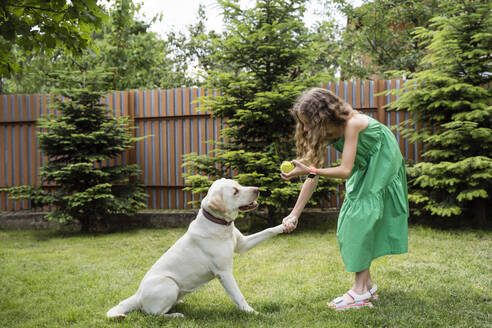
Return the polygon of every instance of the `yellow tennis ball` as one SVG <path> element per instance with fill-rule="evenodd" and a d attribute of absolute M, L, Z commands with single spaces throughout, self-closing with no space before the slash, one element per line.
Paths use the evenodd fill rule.
<path fill-rule="evenodd" d="M 291 172 L 295 167 L 290 161 L 285 161 L 281 164 L 280 168 L 282 172 L 287 173 Z"/>

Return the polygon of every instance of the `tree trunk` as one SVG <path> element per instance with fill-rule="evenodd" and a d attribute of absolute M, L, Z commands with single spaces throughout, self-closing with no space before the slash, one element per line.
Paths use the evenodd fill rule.
<path fill-rule="evenodd" d="M 485 228 L 487 225 L 487 203 L 486 199 L 480 198 L 475 198 L 472 202 L 473 219 L 475 227 L 478 228 Z"/>
<path fill-rule="evenodd" d="M 267 207 L 268 211 L 267 215 L 268 219 L 268 226 L 270 227 L 274 227 L 276 224 L 276 214 L 277 216 L 276 208 L 272 206 L 269 206 Z"/>
<path fill-rule="evenodd" d="M 86 217 L 81 217 L 83 218 L 78 218 L 78 220 L 81 226 L 81 230 L 79 230 L 83 233 L 89 233 L 90 231 L 90 220 Z"/>

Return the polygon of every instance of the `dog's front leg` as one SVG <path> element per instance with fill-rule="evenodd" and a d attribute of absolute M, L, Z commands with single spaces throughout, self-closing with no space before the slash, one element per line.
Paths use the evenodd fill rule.
<path fill-rule="evenodd" d="M 257 313 L 246 301 L 235 280 L 232 272 L 223 272 L 218 275 L 219 280 L 229 296 L 237 306 L 241 310 L 249 312 Z"/>
<path fill-rule="evenodd" d="M 247 236 L 242 235 L 240 231 L 236 229 L 235 234 L 236 232 L 236 246 L 235 251 L 238 253 L 242 253 L 246 252 L 253 247 L 271 237 L 281 233 L 285 230 L 283 224 L 278 225 L 278 226 L 266 229 L 260 232 Z"/>

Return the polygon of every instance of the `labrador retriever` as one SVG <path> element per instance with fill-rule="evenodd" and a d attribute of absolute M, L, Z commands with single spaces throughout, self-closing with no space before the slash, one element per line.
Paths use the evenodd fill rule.
<path fill-rule="evenodd" d="M 114 318 L 124 318 L 125 314 L 133 310 L 141 310 L 147 313 L 177 317 L 184 316 L 179 313 L 167 313 L 183 296 L 196 290 L 214 278 L 218 278 L 229 296 L 240 310 L 257 313 L 246 301 L 234 278 L 232 270 L 234 252 L 243 253 L 265 240 L 285 231 L 282 224 L 245 237 L 233 224 L 239 211 L 248 211 L 256 208 L 258 204 L 256 200 L 259 194 L 258 187 L 245 187 L 233 180 L 223 178 L 213 183 L 201 203 L 201 207 L 196 218 L 191 222 L 187 231 L 172 247 L 167 250 L 145 275 L 136 293 L 132 296 L 124 300 L 107 312 L 107 317 Z"/>

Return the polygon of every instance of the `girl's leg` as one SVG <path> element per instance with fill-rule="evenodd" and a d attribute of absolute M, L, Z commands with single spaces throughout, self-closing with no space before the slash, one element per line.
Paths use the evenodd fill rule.
<path fill-rule="evenodd" d="M 354 284 L 352 288 L 352 290 L 358 294 L 362 294 L 367 292 L 368 291 L 369 291 L 373 284 L 372 281 L 370 274 L 370 270 L 366 268 L 366 270 L 359 272 L 358 271 L 355 275 L 355 279 Z"/>
<path fill-rule="evenodd" d="M 355 273 L 355 278 L 353 287 L 351 288 L 355 293 L 360 295 L 365 293 L 369 291 L 371 287 L 372 289 L 373 283 L 370 275 L 370 271 L 371 270 L 367 269 L 366 270 L 359 272 Z M 354 301 L 351 297 L 346 294 L 342 296 L 346 303 L 347 304 L 352 304 Z M 331 302 L 328 305 L 331 307 L 335 307 L 335 303 Z"/>

